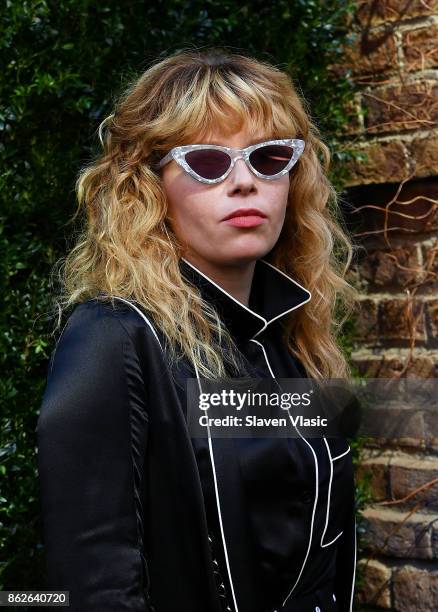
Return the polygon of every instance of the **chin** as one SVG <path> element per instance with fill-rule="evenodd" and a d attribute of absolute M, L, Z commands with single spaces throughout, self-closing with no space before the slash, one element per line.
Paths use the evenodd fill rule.
<path fill-rule="evenodd" d="M 227 251 L 227 255 L 233 254 L 236 258 L 257 259 L 261 258 L 271 251 L 275 244 L 275 241 L 268 240 L 260 238 L 247 236 L 236 242 L 238 244 L 230 245 Z"/>
<path fill-rule="evenodd" d="M 272 247 L 267 247 L 263 248 L 257 248 L 231 249 L 224 255 L 224 259 L 231 261 L 237 262 L 239 261 L 247 263 L 264 257 L 270 251 Z"/>

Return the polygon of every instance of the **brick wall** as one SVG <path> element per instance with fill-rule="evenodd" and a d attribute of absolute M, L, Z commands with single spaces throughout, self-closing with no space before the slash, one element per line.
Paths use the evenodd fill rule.
<path fill-rule="evenodd" d="M 362 247 L 352 276 L 362 289 L 363 296 L 357 326 L 356 349 L 351 357 L 363 376 L 392 378 L 401 376 L 429 378 L 438 376 L 438 206 L 438 128 L 438 8 L 436 0 L 360 0 L 353 26 L 359 33 L 355 48 L 346 52 L 347 64 L 331 68 L 336 72 L 348 68 L 359 89 L 355 102 L 358 119 L 345 129 L 349 142 L 367 156 L 364 160 L 351 163 L 349 169 L 347 222 L 352 224 L 357 243 Z M 358 478 L 368 472 L 375 501 L 365 509 L 367 551 L 360 563 L 364 568 L 365 585 L 360 594 L 360 601 L 372 610 L 423 611 L 438 610 L 438 440 L 427 431 L 430 424 L 420 415 L 412 414 L 409 437 L 385 442 L 371 440 L 358 471 Z"/>

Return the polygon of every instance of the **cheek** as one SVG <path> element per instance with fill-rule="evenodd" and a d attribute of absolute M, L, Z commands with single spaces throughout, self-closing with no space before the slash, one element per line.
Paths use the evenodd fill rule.
<path fill-rule="evenodd" d="M 182 199 L 179 201 L 177 206 L 172 207 L 172 212 L 170 215 L 175 223 L 178 227 L 180 232 L 186 234 L 192 234 L 195 232 L 205 232 L 212 225 L 213 221 L 208 212 L 208 202 L 203 204 L 205 206 L 199 206 L 196 201 L 190 198 L 186 199 Z"/>
<path fill-rule="evenodd" d="M 210 241 L 215 235 L 215 224 L 214 211 L 212 207 L 214 201 L 214 197 L 205 198 L 205 191 L 202 195 L 193 193 L 193 188 L 189 192 L 177 191 L 177 197 L 169 200 L 168 211 L 168 217 L 173 228 L 177 236 L 184 241 L 190 244 L 196 244 L 206 241 Z"/>
<path fill-rule="evenodd" d="M 280 183 L 274 186 L 270 195 L 270 208 L 272 212 L 272 219 L 276 225 L 282 225 L 285 217 L 289 196 L 289 177 L 287 174 Z"/>
<path fill-rule="evenodd" d="M 189 178 L 179 167 L 175 167 L 170 164 L 164 168 L 162 176 L 162 185 L 167 197 L 169 210 L 176 211 L 193 193 L 196 186 L 188 180 Z"/>
<path fill-rule="evenodd" d="M 168 216 L 171 222 L 179 232 L 186 232 L 197 226 L 204 226 L 208 220 L 209 204 L 212 198 L 206 197 L 205 192 L 205 187 L 188 176 L 178 168 L 169 167 L 169 171 L 163 174 L 163 186 L 166 194 L 168 206 Z"/>

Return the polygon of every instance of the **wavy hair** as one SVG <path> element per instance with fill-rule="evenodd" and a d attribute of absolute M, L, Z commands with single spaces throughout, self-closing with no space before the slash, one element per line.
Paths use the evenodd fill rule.
<path fill-rule="evenodd" d="M 350 376 L 349 365 L 337 341 L 339 330 L 351 312 L 357 292 L 344 278 L 353 254 L 352 245 L 340 219 L 337 192 L 327 177 L 331 156 L 288 75 L 272 64 L 221 48 L 193 49 L 186 48 L 154 63 L 126 87 L 115 102 L 112 113 L 98 128 L 104 151 L 80 170 L 76 183 L 78 207 L 73 219 L 82 211 L 81 228 L 74 245 L 61 262 L 62 288 L 57 301 L 58 312 L 85 299 L 119 296 L 135 302 L 145 310 L 164 335 L 170 357 L 175 360 L 185 356 L 196 365 L 201 376 L 215 378 L 227 375 L 226 362 L 239 367 L 233 340 L 212 306 L 202 299 L 199 291 L 182 276 L 179 267 L 182 248 L 167 221 L 167 201 L 160 175 L 154 164 L 174 146 L 201 141 L 217 126 L 221 126 L 224 136 L 239 131 L 245 124 L 251 133 L 268 132 L 275 138 L 303 138 L 306 143 L 305 150 L 291 173 L 286 217 L 278 241 L 266 259 L 310 290 L 313 299 L 289 315 L 285 329 L 285 340 L 291 352 L 302 362 L 309 377 L 318 378 Z"/>

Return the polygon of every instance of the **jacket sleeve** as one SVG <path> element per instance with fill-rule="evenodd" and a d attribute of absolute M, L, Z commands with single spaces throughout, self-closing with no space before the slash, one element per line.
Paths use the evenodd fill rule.
<path fill-rule="evenodd" d="M 70 594 L 70 610 L 84 612 L 150 612 L 154 610 L 148 595 L 149 581 L 143 543 L 142 505 L 144 464 L 148 424 L 144 379 L 135 347 L 121 320 L 105 306 L 92 300 L 75 307 L 51 356 L 46 386 L 37 423 L 38 468 L 48 587 L 54 590 L 68 590 Z"/>

